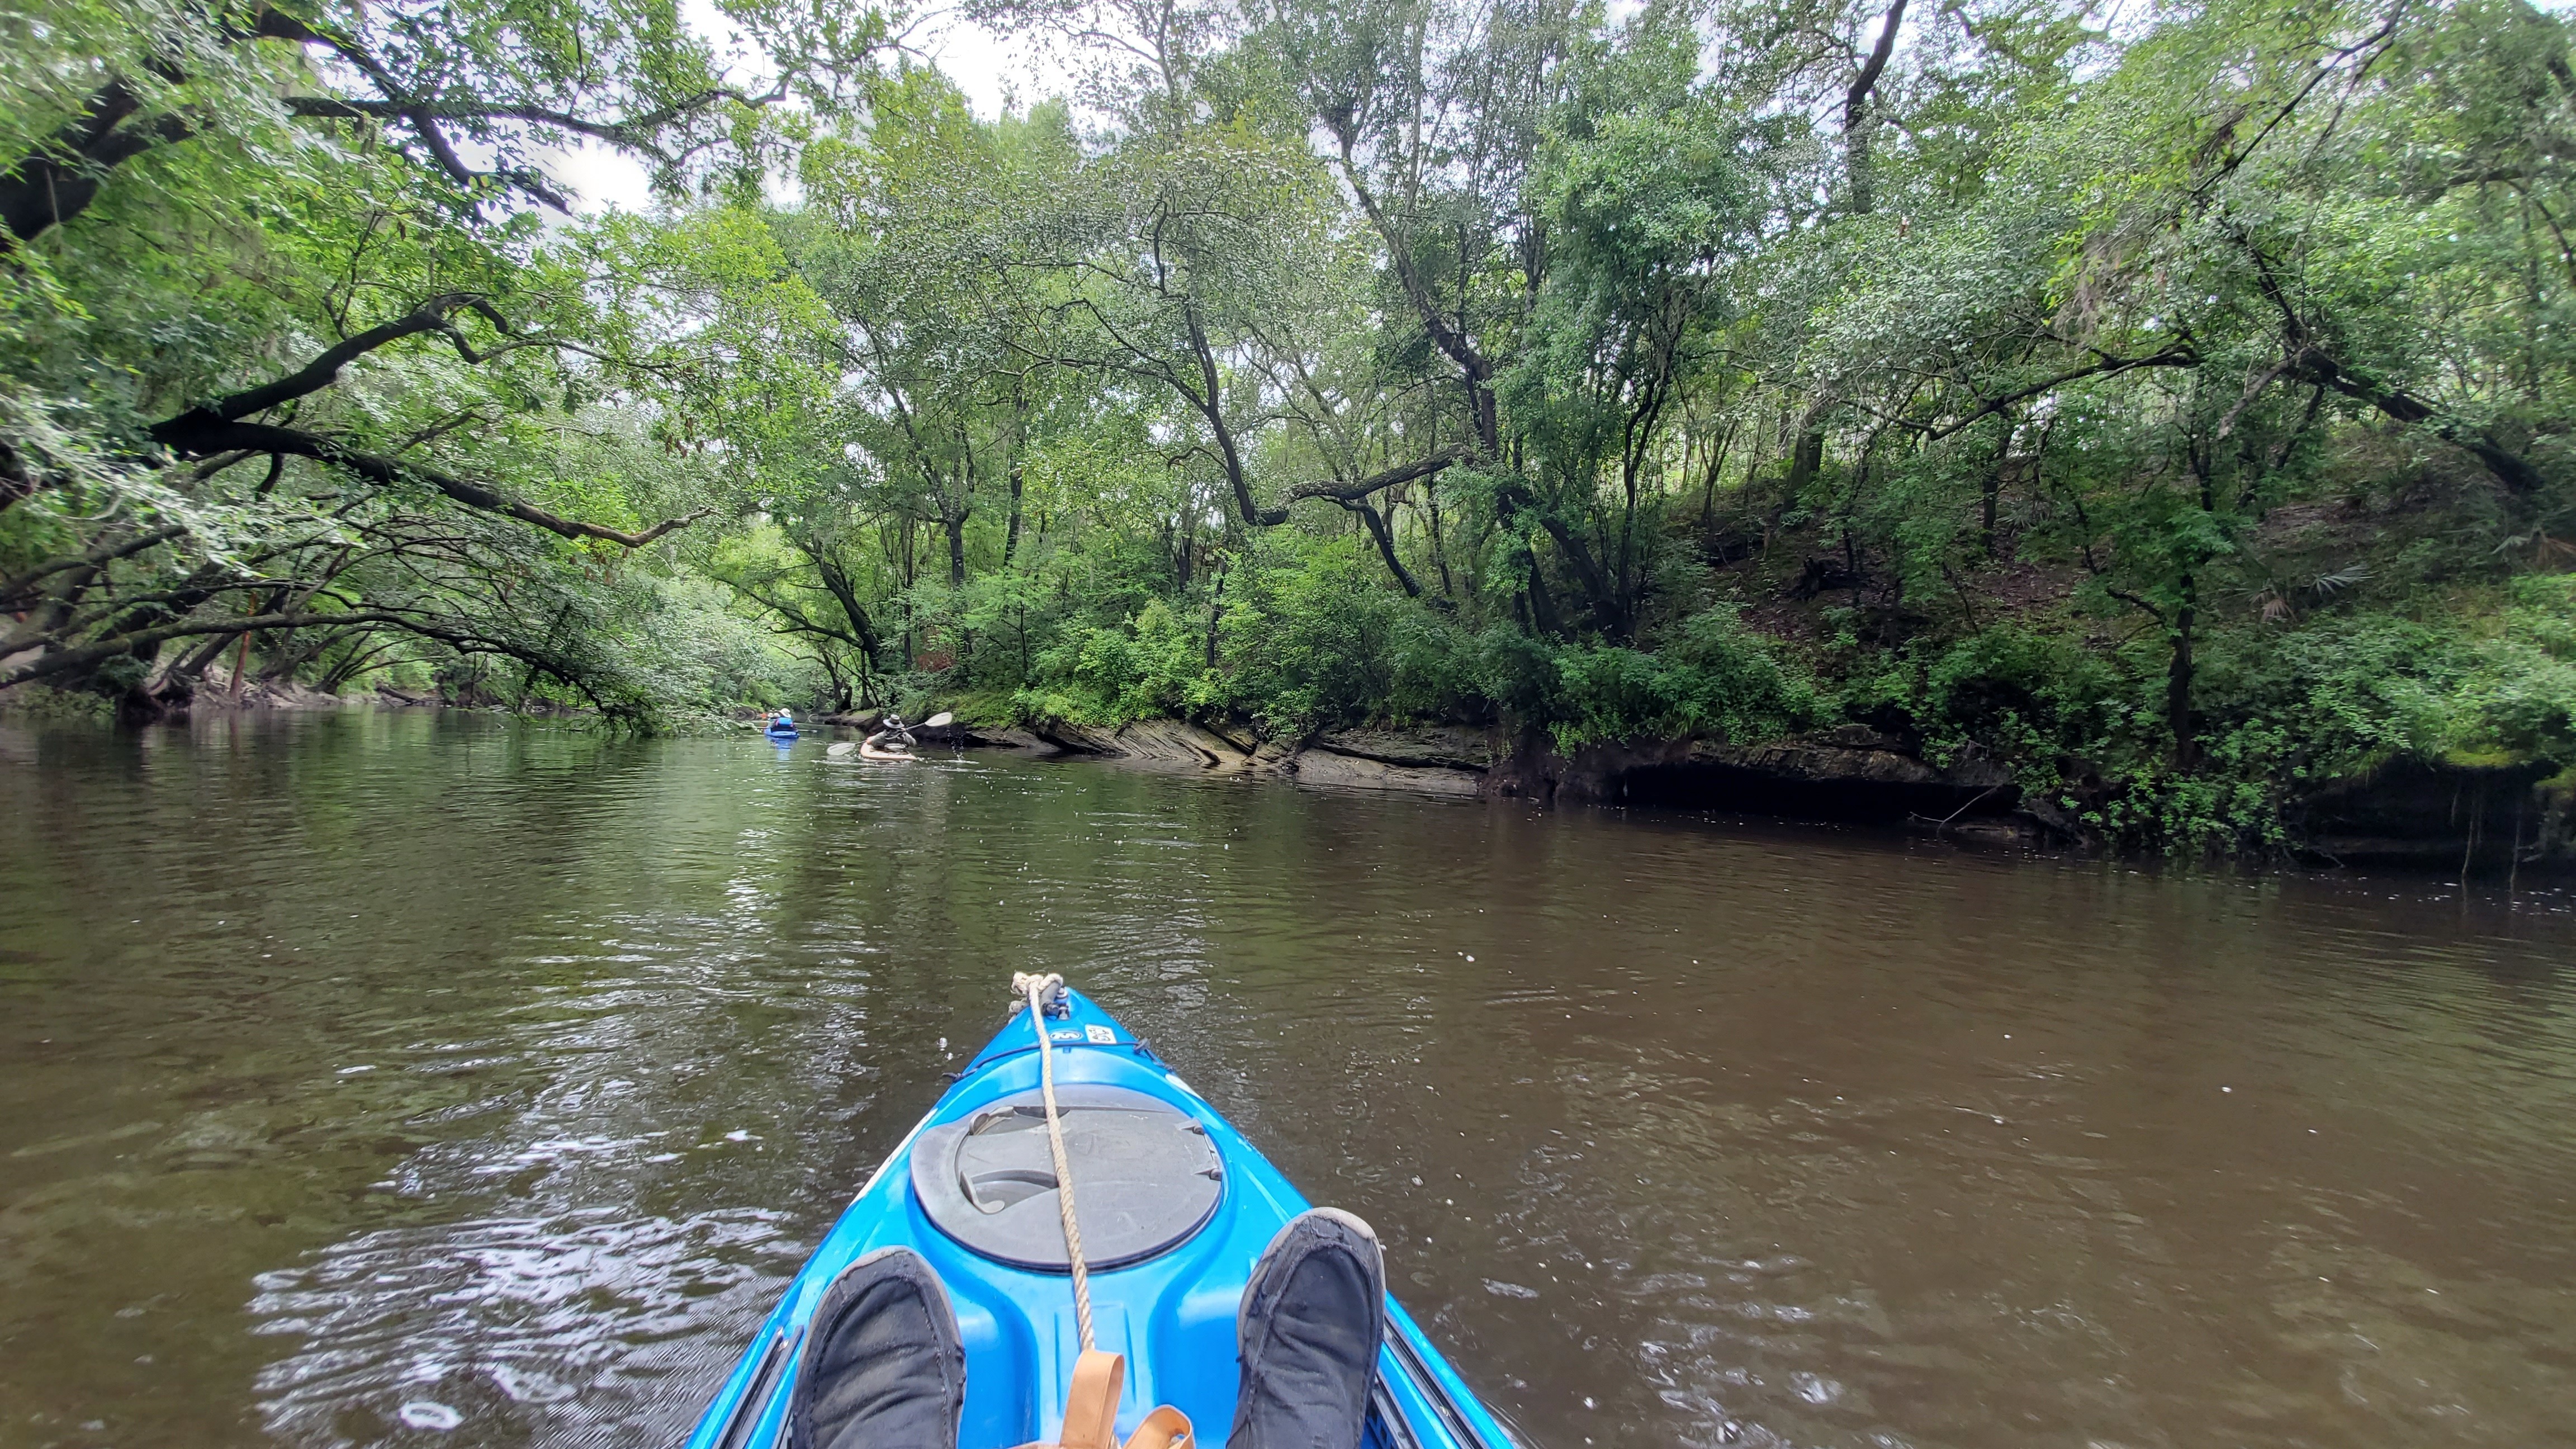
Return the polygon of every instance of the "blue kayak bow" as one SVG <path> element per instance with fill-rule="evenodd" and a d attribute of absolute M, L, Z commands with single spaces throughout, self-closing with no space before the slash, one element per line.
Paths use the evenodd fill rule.
<path fill-rule="evenodd" d="M 1024 1005 L 880 1166 L 807 1261 L 698 1422 L 688 1449 L 773 1449 L 782 1442 L 802 1335 L 827 1287 L 851 1262 L 880 1247 L 907 1245 L 929 1260 L 950 1295 L 967 1355 L 959 1449 L 998 1449 L 1057 1438 L 1082 1341 L 1043 1105 L 1037 1040 Z M 1115 1420 L 1123 1436 L 1159 1404 L 1173 1405 L 1202 1427 L 1231 1423 L 1237 1386 L 1236 1311 L 1256 1259 L 1282 1225 L 1310 1205 L 1284 1175 L 1144 1044 L 1080 993 L 1056 986 L 1043 1014 L 1088 1271 L 1089 1310 L 1100 1350 L 1123 1354 L 1128 1365 Z M 1366 1443 L 1372 1449 L 1514 1449 L 1511 1437 L 1391 1295 Z"/>

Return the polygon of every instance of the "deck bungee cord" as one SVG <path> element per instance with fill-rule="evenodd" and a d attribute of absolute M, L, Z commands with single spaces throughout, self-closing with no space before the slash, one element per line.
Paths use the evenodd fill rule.
<path fill-rule="evenodd" d="M 1038 1045 L 1041 1074 L 1041 1092 L 1074 1296 L 1081 1349 L 1086 1353 L 1097 1351 L 1087 1269 L 1081 1243 L 1069 1158 L 1064 1141 L 1054 1081 L 1053 1045 L 1045 1021 L 1044 999 L 1062 991 L 1065 984 L 1060 974 L 1013 973 L 1013 990 L 1025 997 Z"/>
<path fill-rule="evenodd" d="M 1186 1415 L 1170 1404 L 1155 1407 L 1122 1446 L 1115 1433 L 1115 1417 L 1124 1384 L 1124 1357 L 1097 1350 L 1086 1260 L 1082 1247 L 1069 1154 L 1064 1139 L 1054 1077 L 1054 1043 L 1046 1023 L 1046 1000 L 1060 998 L 1065 988 L 1061 974 L 1013 973 L 1013 990 L 1025 999 L 1039 1054 L 1041 1096 L 1075 1307 L 1080 1353 L 1068 1391 L 1059 1449 L 1194 1449 L 1193 1425 Z"/>

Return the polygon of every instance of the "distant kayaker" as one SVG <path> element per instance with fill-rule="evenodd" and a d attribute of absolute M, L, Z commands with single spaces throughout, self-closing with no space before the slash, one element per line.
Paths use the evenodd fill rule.
<path fill-rule="evenodd" d="M 908 725 L 899 715 L 890 713 L 881 720 L 879 728 L 867 735 L 861 744 L 859 752 L 863 758 L 878 761 L 911 761 L 919 758 L 910 752 L 915 742 Z"/>
<path fill-rule="evenodd" d="M 1237 1313 L 1240 1386 L 1227 1449 L 1360 1449 L 1386 1328 L 1383 1254 L 1372 1230 L 1357 1217 L 1335 1209 L 1311 1209 L 1290 1220 L 1272 1240 L 1251 1274 Z M 964 1399 L 966 1364 L 958 1324 L 946 1291 L 927 1260 L 909 1247 L 891 1246 L 861 1256 L 833 1282 L 817 1308 L 790 1394 L 786 1442 L 802 1449 L 956 1449 Z"/>

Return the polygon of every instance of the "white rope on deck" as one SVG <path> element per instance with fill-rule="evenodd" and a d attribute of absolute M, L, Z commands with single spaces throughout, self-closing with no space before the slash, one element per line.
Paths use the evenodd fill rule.
<path fill-rule="evenodd" d="M 1081 1350 L 1088 1352 L 1095 1348 L 1092 1310 L 1088 1292 L 1087 1269 L 1082 1249 L 1074 1202 L 1073 1182 L 1062 1132 L 1053 1078 L 1052 1047 L 1043 1004 L 1044 997 L 1063 988 L 1061 974 L 1013 973 L 1013 989 L 1025 998 L 1038 1042 L 1043 1102 L 1074 1294 Z"/>

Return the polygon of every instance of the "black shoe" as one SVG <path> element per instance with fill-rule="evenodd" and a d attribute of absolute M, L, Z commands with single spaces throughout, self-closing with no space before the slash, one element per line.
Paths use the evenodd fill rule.
<path fill-rule="evenodd" d="M 1266 1248 L 1247 1286 L 1237 1322 L 1242 1383 L 1227 1449 L 1359 1449 L 1385 1327 L 1384 1257 L 1372 1230 L 1356 1216 L 1334 1209 L 1313 1209 L 1289 1221 Z"/>
<path fill-rule="evenodd" d="M 928 1263 L 912 1249 L 897 1246 L 866 1254 L 842 1272 L 825 1294 L 805 1338 L 788 1414 L 789 1449 L 955 1449 L 963 1404 L 964 1358 L 958 1327 L 946 1293 Z"/>

